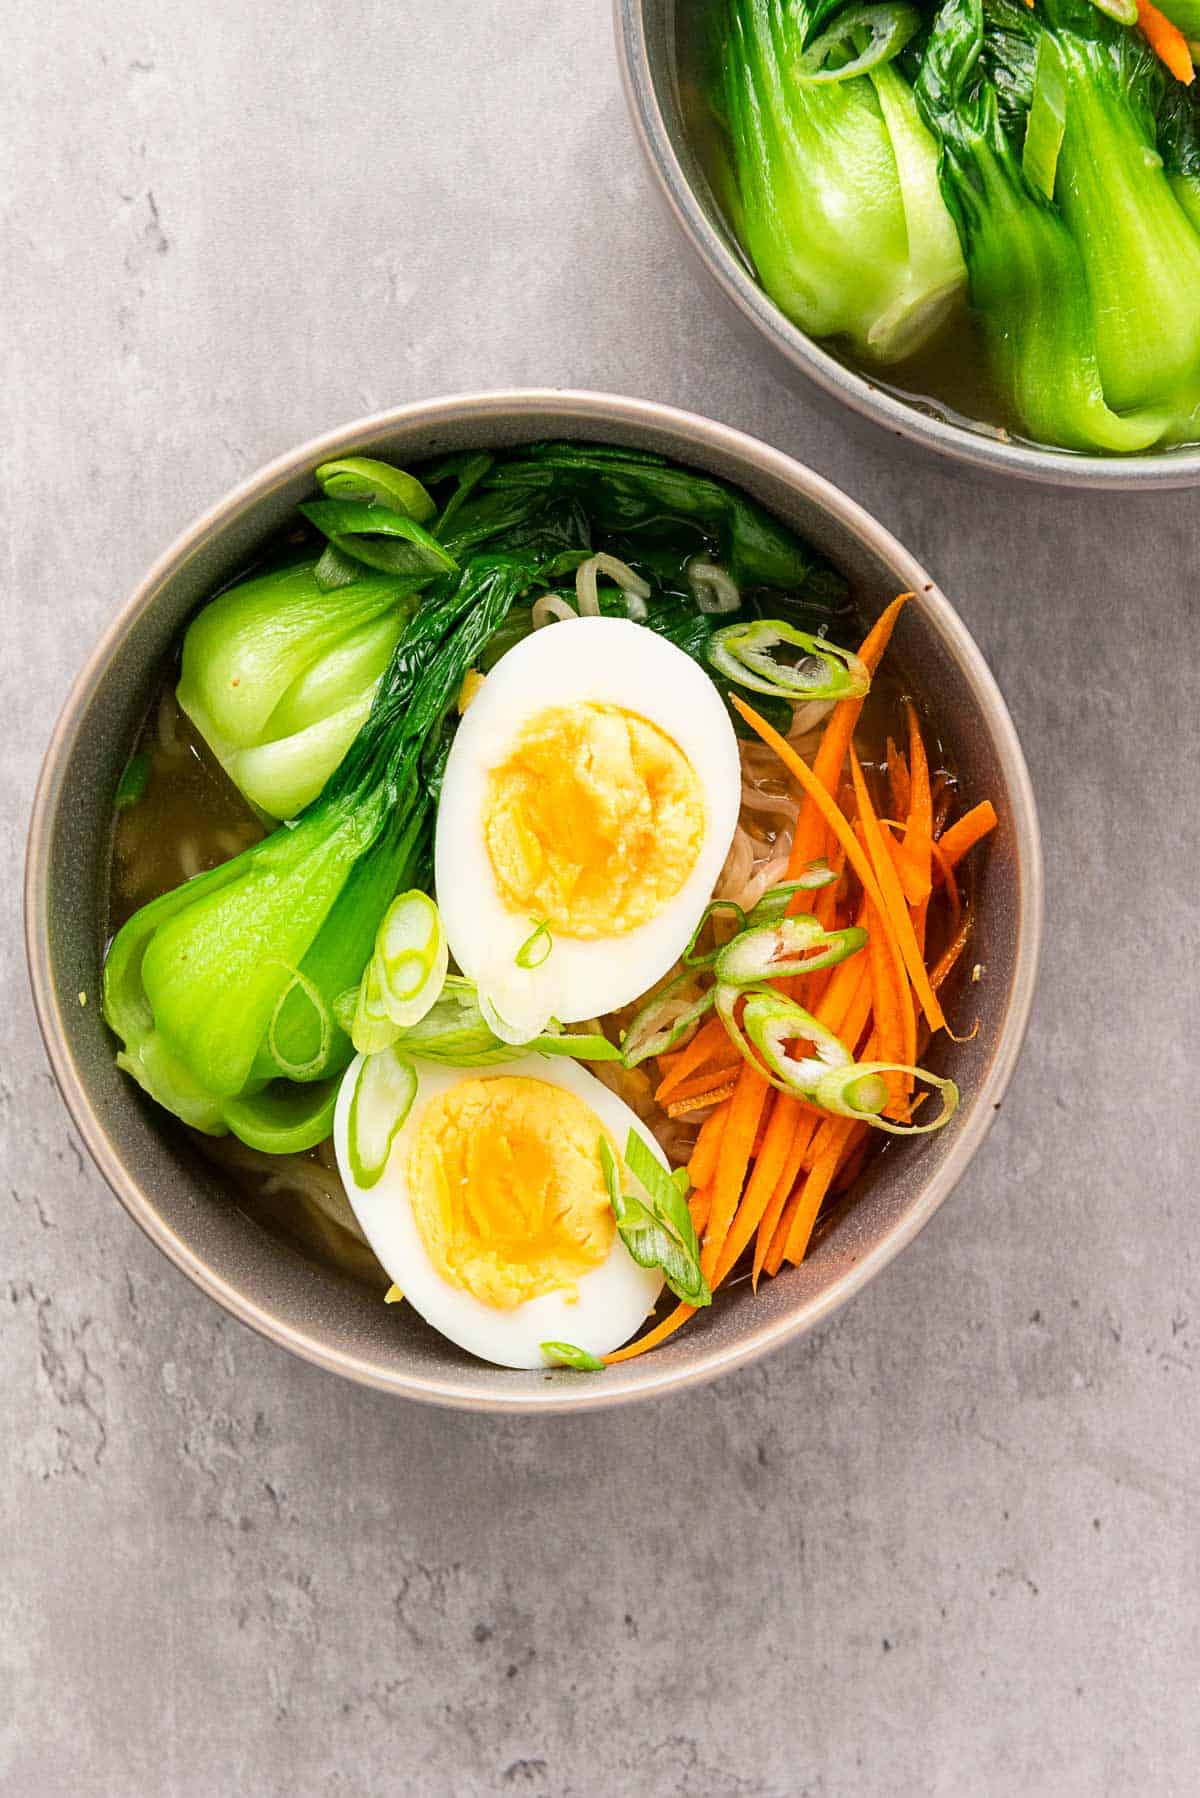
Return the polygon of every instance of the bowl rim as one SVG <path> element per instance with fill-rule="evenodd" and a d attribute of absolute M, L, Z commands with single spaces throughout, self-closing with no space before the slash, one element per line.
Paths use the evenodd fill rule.
<path fill-rule="evenodd" d="M 1019 1054 L 1032 1004 L 1042 933 L 1044 876 L 1040 832 L 1032 785 L 1012 719 L 982 653 L 935 582 L 884 526 L 824 477 L 749 434 L 693 413 L 642 399 L 591 391 L 522 388 L 470 392 L 413 402 L 369 415 L 313 437 L 260 467 L 207 509 L 157 558 L 105 627 L 67 695 L 47 746 L 32 809 L 25 870 L 24 911 L 26 951 L 35 1010 L 56 1083 L 87 1151 L 124 1209 L 173 1263 L 222 1307 L 264 1337 L 326 1370 L 409 1399 L 476 1411 L 526 1413 L 592 1410 L 702 1384 L 802 1335 L 855 1295 L 918 1234 L 963 1175 L 994 1120 Z M 283 1321 L 213 1269 L 178 1235 L 115 1151 L 70 1048 L 55 988 L 48 913 L 50 847 L 68 763 L 84 716 L 111 656 L 177 570 L 251 504 L 317 464 L 407 426 L 427 429 L 533 416 L 571 425 L 601 426 L 618 440 L 623 429 L 666 430 L 749 465 L 800 492 L 894 570 L 902 588 L 911 588 L 957 657 L 976 694 L 1007 786 L 1019 869 L 1013 983 L 993 1056 L 950 1150 L 913 1203 L 870 1251 L 790 1315 L 749 1328 L 734 1344 L 713 1346 L 682 1367 L 656 1372 L 652 1355 L 619 1388 L 596 1381 L 548 1385 L 544 1397 L 503 1393 L 487 1384 L 494 1369 L 470 1366 L 452 1376 L 395 1372 Z"/>
<path fill-rule="evenodd" d="M 1109 491 L 1176 489 L 1200 483 L 1200 448 L 1117 457 L 1087 455 L 1001 439 L 922 411 L 916 403 L 896 398 L 830 354 L 786 317 L 759 285 L 713 225 L 682 166 L 660 105 L 645 26 L 646 0 L 613 0 L 615 31 L 625 96 L 645 158 L 674 219 L 706 271 L 738 313 L 795 369 L 831 397 L 887 432 L 971 468 L 1040 484 Z"/>

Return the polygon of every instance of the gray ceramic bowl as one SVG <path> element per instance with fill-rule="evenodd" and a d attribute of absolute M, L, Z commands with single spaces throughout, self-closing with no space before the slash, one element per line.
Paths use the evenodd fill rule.
<path fill-rule="evenodd" d="M 964 1171 L 987 1131 L 1011 1074 L 1026 1023 L 1039 951 L 1042 875 L 1038 828 L 1027 771 L 1007 710 L 979 652 L 949 604 L 897 542 L 840 491 L 783 455 L 722 425 L 653 404 L 603 395 L 534 391 L 465 396 L 409 406 L 342 428 L 279 459 L 233 491 L 174 543 L 119 610 L 85 666 L 66 704 L 47 754 L 31 824 L 26 895 L 28 953 L 35 1001 L 55 1077 L 90 1154 L 132 1217 L 197 1285 L 262 1334 L 330 1370 L 408 1397 L 478 1409 L 537 1410 L 587 1408 L 668 1391 L 744 1363 L 811 1328 L 874 1277 L 932 1216 Z M 991 795 L 1002 821 L 982 866 L 976 957 L 987 970 L 975 993 L 982 1022 L 976 1036 L 943 1057 L 963 1088 L 964 1102 L 952 1126 L 938 1136 L 905 1140 L 867 1172 L 856 1202 L 804 1262 L 751 1296 L 747 1286 L 734 1289 L 661 1350 L 595 1377 L 503 1371 L 471 1360 L 409 1314 L 302 1257 L 249 1219 L 173 1126 L 117 1071 L 98 1003 L 100 906 L 114 785 L 149 700 L 165 653 L 196 606 L 286 520 L 311 490 L 313 467 L 333 456 L 361 450 L 407 463 L 458 448 L 511 445 L 550 435 L 596 440 L 660 451 L 742 486 L 824 551 L 850 578 L 865 620 L 902 589 L 916 592 L 897 630 L 896 654 L 915 683 L 936 698 L 939 723 L 970 798 Z"/>
<path fill-rule="evenodd" d="M 676 56 L 677 33 L 697 11 L 697 0 L 614 0 L 617 39 L 627 97 L 645 154 L 662 195 L 696 258 L 714 281 L 749 338 L 770 346 L 809 390 L 902 439 L 968 467 L 1045 483 L 1088 488 L 1147 490 L 1200 484 L 1200 452 L 1194 449 L 1127 457 L 1099 457 L 1031 447 L 941 419 L 919 404 L 892 396 L 837 359 L 790 322 L 759 286 L 711 190 L 681 105 Z"/>

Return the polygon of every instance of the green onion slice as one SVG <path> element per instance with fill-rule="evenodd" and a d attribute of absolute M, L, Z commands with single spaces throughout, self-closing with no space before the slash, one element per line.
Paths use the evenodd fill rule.
<path fill-rule="evenodd" d="M 773 922 L 785 916 L 795 893 L 818 890 L 836 881 L 838 877 L 823 859 L 808 864 L 797 880 L 779 884 L 767 890 L 746 917 L 745 924 L 751 927 Z"/>
<path fill-rule="evenodd" d="M 740 610 L 742 602 L 740 589 L 727 570 L 704 555 L 695 555 L 687 562 L 684 572 L 699 611 L 705 615 L 716 616 L 729 614 Z"/>
<path fill-rule="evenodd" d="M 378 927 L 373 955 L 359 987 L 351 1034 L 355 1047 L 364 1053 L 375 1053 L 395 1042 L 401 1030 L 417 1025 L 437 1001 L 445 982 L 448 966 L 448 945 L 438 909 L 427 894 L 414 889 L 394 899 Z"/>
<path fill-rule="evenodd" d="M 384 462 L 364 457 L 348 457 L 334 460 L 319 466 L 315 471 L 316 482 L 326 498 L 382 506 L 425 524 L 433 517 L 436 511 L 435 502 L 420 481 L 405 471 Z"/>
<path fill-rule="evenodd" d="M 371 567 L 394 574 L 417 575 L 457 571 L 458 564 L 448 551 L 415 519 L 382 506 L 370 505 L 357 501 L 323 500 L 304 503 L 297 509 L 344 555 Z"/>
<path fill-rule="evenodd" d="M 549 1363 L 567 1367 L 584 1372 L 604 1372 L 605 1364 L 603 1360 L 590 1352 L 571 1344 L 558 1341 L 548 1341 L 538 1344 L 541 1351 Z"/>
<path fill-rule="evenodd" d="M 514 959 L 518 967 L 528 970 L 539 967 L 548 959 L 553 947 L 553 939 L 546 920 L 541 920 L 536 926 L 533 932 L 519 948 Z"/>
<path fill-rule="evenodd" d="M 114 807 L 119 810 L 129 808 L 138 803 L 145 793 L 150 773 L 150 756 L 144 752 L 139 752 L 129 761 L 120 778 L 114 796 Z"/>
<path fill-rule="evenodd" d="M 364 1056 L 355 1075 L 348 1122 L 348 1152 L 351 1171 L 356 1184 L 363 1188 L 373 1187 L 383 1175 L 395 1137 L 409 1115 L 418 1085 L 416 1071 L 392 1047 L 378 1053 Z"/>
<path fill-rule="evenodd" d="M 732 1040 L 744 1059 L 780 1091 L 810 1099 L 818 1081 L 827 1069 L 853 1066 L 852 1057 L 839 1038 L 804 1008 L 772 988 L 747 990 L 722 983 L 715 990 L 715 1006 Z M 810 1044 L 812 1053 L 796 1059 L 787 1053 L 789 1045 L 799 1042 Z M 745 1004 L 739 1021 L 736 1005 L 745 997 Z"/>
<path fill-rule="evenodd" d="M 863 696 L 870 688 L 870 672 L 857 654 L 796 628 L 781 620 L 761 620 L 726 626 L 714 632 L 706 649 L 711 666 L 734 682 L 753 691 L 795 702 L 812 700 L 836 700 Z M 778 660 L 771 652 L 782 644 L 801 651 L 799 658 L 790 664 Z"/>
<path fill-rule="evenodd" d="M 1066 74 L 1061 53 L 1053 37 L 1047 32 L 1042 32 L 1039 41 L 1032 98 L 1027 120 L 1022 155 L 1022 168 L 1031 185 L 1053 202 L 1059 156 L 1065 133 L 1068 97 Z M 1132 5 L 1132 17 L 1121 22 L 1128 24 L 1135 22 L 1137 17 L 1136 5 Z"/>
<path fill-rule="evenodd" d="M 796 64 L 796 79 L 802 85 L 837 83 L 852 79 L 894 59 L 920 28 L 920 15 L 914 7 L 891 0 L 885 4 L 860 4 L 849 7 L 831 26 L 812 41 Z"/>
<path fill-rule="evenodd" d="M 696 954 L 696 946 L 707 924 L 716 916 L 728 914 L 734 918 L 738 932 L 745 928 L 748 921 L 745 913 L 739 905 L 732 901 L 716 900 L 707 905 L 684 951 L 682 958 L 683 965 L 688 968 L 701 968 L 709 966 L 715 961 L 718 951 L 714 950 L 702 955 Z"/>
<path fill-rule="evenodd" d="M 641 1198 L 622 1193 L 618 1163 L 607 1138 L 600 1138 L 599 1154 L 619 1235 L 633 1260 L 642 1267 L 661 1267 L 667 1285 L 675 1296 L 698 1309 L 711 1303 L 711 1290 L 700 1265 L 699 1246 L 687 1201 L 687 1187 L 667 1172 L 637 1132 L 630 1130 L 625 1153 L 626 1169 L 644 1190 Z"/>
<path fill-rule="evenodd" d="M 729 986 L 748 987 L 770 979 L 793 976 L 834 966 L 861 950 L 867 940 L 867 930 L 857 926 L 826 932 L 813 915 L 803 913 L 781 918 L 777 923 L 745 930 L 717 953 L 714 970 L 718 981 Z"/>
<path fill-rule="evenodd" d="M 715 989 L 711 987 L 697 997 L 683 998 L 684 989 L 694 985 L 695 975 L 692 969 L 686 969 L 651 996 L 633 1017 L 623 1036 L 620 1055 L 625 1067 L 632 1068 L 654 1056 L 660 1055 L 677 1046 L 695 1027 L 715 1002 Z"/>
<path fill-rule="evenodd" d="M 812 1095 L 813 1103 L 827 1111 L 868 1123 L 873 1127 L 892 1134 L 909 1135 L 928 1134 L 944 1127 L 955 1113 L 959 1103 L 959 1091 L 955 1082 L 913 1065 L 876 1063 L 852 1063 L 850 1067 L 832 1069 L 817 1082 Z M 901 1124 L 880 1115 L 889 1098 L 887 1075 L 902 1074 L 922 1081 L 940 1093 L 943 1110 L 927 1124 Z"/>
<path fill-rule="evenodd" d="M 267 1049 L 284 1077 L 292 1081 L 303 1082 L 313 1079 L 325 1070 L 333 1037 L 334 1021 L 319 989 L 299 969 L 285 968 L 291 978 L 280 994 L 271 1016 L 267 1034 Z M 318 1048 L 312 1057 L 303 1062 L 294 1061 L 285 1055 L 277 1040 L 277 1031 L 281 1013 L 292 992 L 297 989 L 307 998 L 317 1018 L 320 1035 Z"/>

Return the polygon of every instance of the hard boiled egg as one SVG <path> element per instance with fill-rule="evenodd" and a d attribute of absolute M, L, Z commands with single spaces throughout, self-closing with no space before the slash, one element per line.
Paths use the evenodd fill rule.
<path fill-rule="evenodd" d="M 438 808 L 435 861 L 437 897 L 452 953 L 463 972 L 477 983 L 490 1020 L 508 1042 L 528 1040 L 552 1017 L 569 1024 L 616 1010 L 648 990 L 679 959 L 710 897 L 735 831 L 742 787 L 736 740 L 719 692 L 694 660 L 644 626 L 617 618 L 582 617 L 547 625 L 509 651 L 472 695 L 449 754 Z"/>
<path fill-rule="evenodd" d="M 459 1069 L 416 1063 L 417 1092 L 377 1183 L 365 1188 L 356 1179 L 349 1141 L 352 1101 L 363 1057 L 352 1063 L 343 1081 L 335 1114 L 334 1139 L 338 1165 L 351 1205 L 379 1261 L 407 1300 L 429 1324 L 468 1352 L 502 1366 L 533 1369 L 548 1364 L 539 1344 L 559 1340 L 601 1356 L 626 1343 L 653 1308 L 662 1286 L 661 1272 L 636 1265 L 617 1233 L 599 1155 L 600 1139 L 607 1136 L 619 1164 L 630 1129 L 637 1131 L 665 1166 L 659 1144 L 626 1105 L 574 1061 L 533 1055 L 481 1069 Z"/>

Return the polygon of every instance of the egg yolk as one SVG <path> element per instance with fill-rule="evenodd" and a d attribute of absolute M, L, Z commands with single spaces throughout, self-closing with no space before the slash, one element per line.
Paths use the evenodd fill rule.
<path fill-rule="evenodd" d="M 612 704 L 590 704 L 548 708 L 534 717 L 490 774 L 484 814 L 485 841 L 500 894 L 512 911 L 546 921 L 552 934 L 588 940 L 627 933 L 650 919 L 683 888 L 703 845 L 706 815 L 702 790 L 694 769 L 677 745 L 657 726 Z"/>
<path fill-rule="evenodd" d="M 444 1280 L 490 1306 L 506 1310 L 556 1290 L 577 1298 L 576 1280 L 607 1258 L 616 1229 L 597 1148 L 604 1128 L 587 1103 L 561 1087 L 524 1076 L 471 1077 L 426 1103 L 414 1123 L 408 1166 L 408 1186 L 414 1219 L 430 1261 Z"/>

